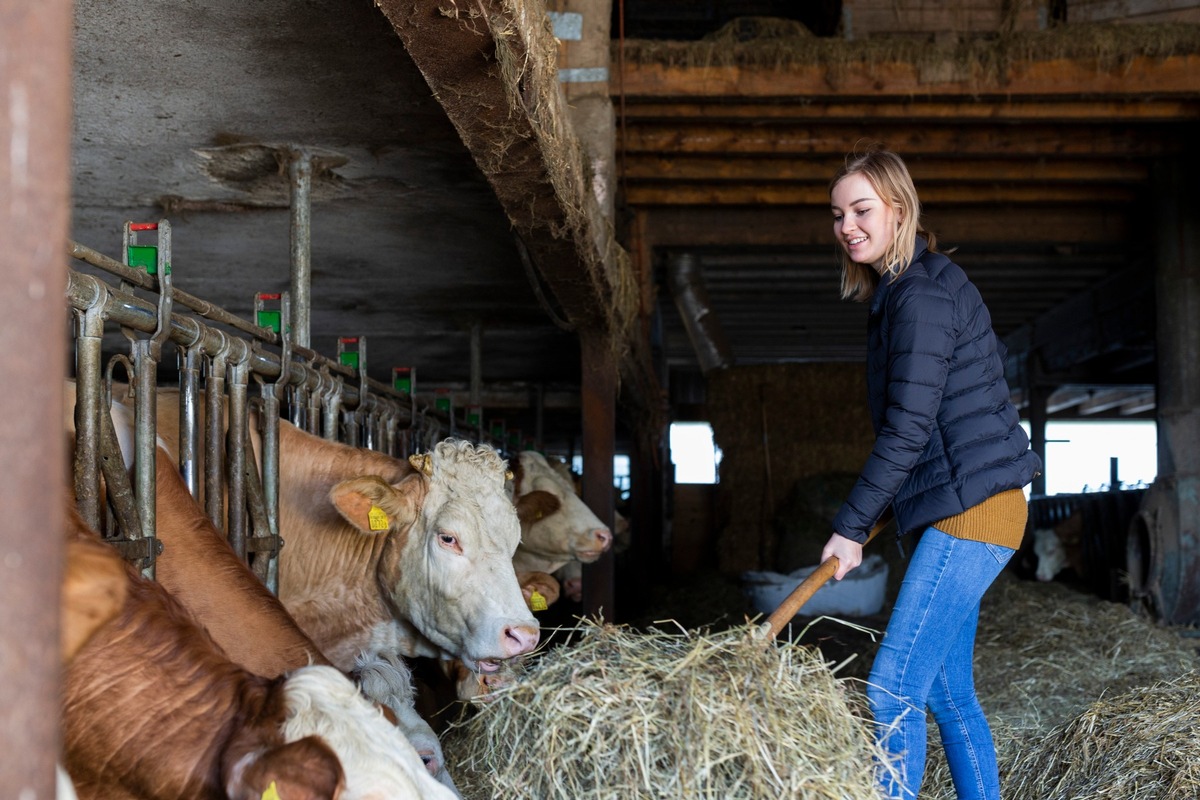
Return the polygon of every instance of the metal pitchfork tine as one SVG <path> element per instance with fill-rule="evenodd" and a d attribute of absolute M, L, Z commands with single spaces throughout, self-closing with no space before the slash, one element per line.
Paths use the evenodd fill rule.
<path fill-rule="evenodd" d="M 818 589 L 834 576 L 839 566 L 839 559 L 834 555 L 823 562 L 789 594 L 771 615 L 755 630 L 755 636 L 767 643 L 773 641 L 778 634 L 799 611 Z M 874 539 L 891 520 L 890 514 L 877 522 L 871 531 L 864 545 Z"/>

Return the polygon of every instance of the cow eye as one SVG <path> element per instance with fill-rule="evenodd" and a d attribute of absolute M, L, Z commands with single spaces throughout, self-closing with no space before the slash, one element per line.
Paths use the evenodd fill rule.
<path fill-rule="evenodd" d="M 458 553 L 461 553 L 461 549 L 457 537 L 449 533 L 442 532 L 438 534 L 438 539 L 441 546 Z"/>

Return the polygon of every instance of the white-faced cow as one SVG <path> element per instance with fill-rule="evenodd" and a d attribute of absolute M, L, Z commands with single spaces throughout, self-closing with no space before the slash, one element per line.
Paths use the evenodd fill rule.
<path fill-rule="evenodd" d="M 360 652 L 460 658 L 476 672 L 496 672 L 501 661 L 532 651 L 539 638 L 539 626 L 526 607 L 511 563 L 522 529 L 504 487 L 506 464 L 492 448 L 455 440 L 441 441 L 430 454 L 414 459 L 419 468 L 385 455 L 326 441 L 283 422 L 280 434 L 280 529 L 287 542 L 280 559 L 279 597 L 301 626 L 337 666 L 349 670 Z"/>
<path fill-rule="evenodd" d="M 279 531 L 286 544 L 279 557 L 279 597 L 298 624 L 337 667 L 348 672 L 361 652 L 462 659 L 478 672 L 495 671 L 499 662 L 533 650 L 539 637 L 538 625 L 524 604 L 511 561 L 521 529 L 504 486 L 506 464 L 492 448 L 448 439 L 413 464 L 387 455 L 322 439 L 280 420 Z M 178 391 L 162 389 L 157 397 L 158 434 L 177 458 L 179 412 Z M 255 451 L 261 452 L 256 424 L 250 426 Z"/>
<path fill-rule="evenodd" d="M 512 465 L 513 476 L 508 486 L 511 498 L 521 522 L 521 541 L 513 558 L 513 566 L 518 574 L 533 571 L 552 573 L 573 559 L 582 563 L 593 563 L 611 547 L 613 539 L 611 531 L 588 507 L 576 493 L 573 484 L 542 455 L 534 451 L 522 451 Z"/>
<path fill-rule="evenodd" d="M 192 617 L 161 586 L 122 564 L 126 579 L 125 599 L 117 615 L 94 630 L 68 662 L 64 674 L 62 727 L 65 765 L 81 798 L 225 798 L 257 800 L 273 791 L 282 799 L 450 798 L 454 795 L 429 776 L 413 748 L 344 675 L 326 666 L 304 667 L 285 677 L 270 679 L 254 675 L 231 662 Z M 67 523 L 68 551 L 91 547 L 93 558 L 120 558 L 70 510 Z"/>
<path fill-rule="evenodd" d="M 287 611 L 234 552 L 189 493 L 168 454 L 159 447 L 156 468 L 156 531 L 165 548 L 157 563 L 156 579 L 200 622 L 235 663 L 259 675 L 271 678 L 310 664 L 327 665 L 331 663 Z M 387 661 L 374 666 L 372 686 L 360 686 L 367 697 L 387 707 L 396 718 L 396 724 L 420 756 L 431 775 L 458 793 L 446 769 L 442 750 L 433 729 L 416 714 L 411 693 L 411 676 L 403 662 Z M 362 664 L 375 664 L 370 655 L 361 657 Z"/>

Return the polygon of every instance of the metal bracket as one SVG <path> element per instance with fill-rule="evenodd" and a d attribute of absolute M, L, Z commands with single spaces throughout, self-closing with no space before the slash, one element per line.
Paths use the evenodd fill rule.
<path fill-rule="evenodd" d="M 132 562 L 140 569 L 145 567 L 151 558 L 151 542 L 153 545 L 153 557 L 161 556 L 163 549 L 163 542 L 157 538 L 153 539 L 142 538 L 134 539 L 119 538 L 105 540 L 118 551 L 125 560 Z"/>

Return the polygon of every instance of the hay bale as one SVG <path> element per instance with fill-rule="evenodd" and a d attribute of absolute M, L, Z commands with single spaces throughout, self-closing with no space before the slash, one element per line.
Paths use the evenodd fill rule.
<path fill-rule="evenodd" d="M 746 626 L 719 634 L 642 632 L 622 627 L 587 625 L 576 630 L 577 642 L 542 653 L 515 685 L 499 692 L 470 719 L 452 729 L 443 741 L 448 763 L 465 798 L 499 797 L 576 800 L 595 798 L 813 798 L 878 800 L 871 764 L 882 755 L 873 744 L 869 725 L 841 682 L 812 650 L 786 643 L 763 646 Z"/>
<path fill-rule="evenodd" d="M 1010 762 L 1004 789 L 1005 797 L 1039 798 L 1043 800 L 1126 800 L 1131 797 L 1162 800 L 1194 800 L 1200 796 L 1200 675 L 1190 673 L 1174 680 L 1100 699 L 1079 716 L 1029 744 Z"/>

